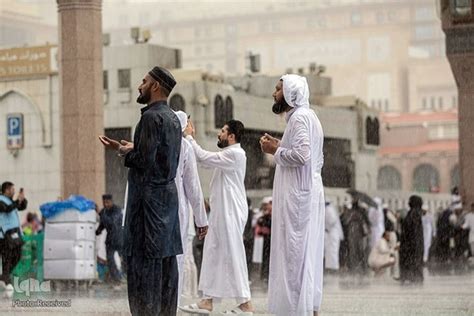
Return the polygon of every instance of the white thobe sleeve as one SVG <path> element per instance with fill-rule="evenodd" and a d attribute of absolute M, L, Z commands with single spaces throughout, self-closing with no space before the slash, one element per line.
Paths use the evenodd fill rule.
<path fill-rule="evenodd" d="M 231 170 L 235 169 L 235 159 L 234 155 L 231 150 L 226 150 L 219 152 L 212 152 L 202 149 L 200 145 L 196 142 L 192 136 L 188 135 L 185 139 L 189 140 L 192 146 L 197 162 L 204 167 L 211 168 L 215 168 L 227 170 Z"/>
<path fill-rule="evenodd" d="M 192 207 L 195 223 L 197 227 L 201 227 L 208 226 L 208 222 L 206 214 L 204 200 L 198 173 L 196 160 L 192 148 L 188 148 L 190 149 L 185 153 L 186 155 L 183 171 L 183 179 L 184 189 L 185 195 L 191 206 Z"/>
<path fill-rule="evenodd" d="M 283 148 L 282 146 L 278 147 L 274 155 L 275 162 L 279 165 L 285 167 L 299 167 L 305 165 L 310 159 L 311 153 L 309 132 L 309 128 L 308 123 L 302 117 L 298 117 L 292 125 L 294 126 L 288 131 L 292 134 L 290 140 L 291 148 Z"/>

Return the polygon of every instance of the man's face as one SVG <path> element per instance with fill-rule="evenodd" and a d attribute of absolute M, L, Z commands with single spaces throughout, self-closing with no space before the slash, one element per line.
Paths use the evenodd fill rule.
<path fill-rule="evenodd" d="M 151 98 L 151 94 L 152 92 L 151 90 L 154 83 L 155 85 L 155 81 L 147 74 L 142 80 L 142 82 L 138 88 L 139 94 L 137 101 L 140 104 L 148 104 Z"/>
<path fill-rule="evenodd" d="M 273 214 L 272 213 L 272 204 L 271 202 L 266 204 L 265 205 L 264 210 L 264 214 L 269 215 Z"/>
<path fill-rule="evenodd" d="M 108 199 L 104 199 L 103 202 L 103 206 L 105 209 L 109 209 L 112 208 L 113 204 L 113 201 Z"/>
<path fill-rule="evenodd" d="M 15 188 L 16 187 L 12 186 L 6 190 L 4 194 L 6 196 L 10 198 L 14 198 L 13 197 L 15 194 Z"/>
<path fill-rule="evenodd" d="M 283 81 L 279 80 L 275 87 L 275 90 L 272 95 L 274 99 L 274 103 L 272 109 L 272 111 L 276 114 L 280 114 L 284 112 L 287 108 L 289 106 L 287 103 L 284 98 L 283 91 Z"/>
<path fill-rule="evenodd" d="M 223 126 L 221 130 L 218 134 L 218 139 L 217 146 L 220 148 L 224 148 L 228 146 L 229 146 L 229 142 L 228 138 L 229 138 L 228 130 L 228 126 L 226 125 Z"/>

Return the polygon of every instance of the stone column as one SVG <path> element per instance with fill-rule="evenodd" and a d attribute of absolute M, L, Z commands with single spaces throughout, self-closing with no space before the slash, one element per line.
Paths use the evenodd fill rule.
<path fill-rule="evenodd" d="M 103 120 L 102 47 L 102 33 L 101 0 L 57 0 L 59 17 L 59 54 L 61 133 L 62 137 L 61 150 L 61 158 L 62 194 L 65 198 L 72 194 L 80 194 L 98 202 L 105 189 L 105 174 L 104 149 L 96 137 L 104 132 Z"/>

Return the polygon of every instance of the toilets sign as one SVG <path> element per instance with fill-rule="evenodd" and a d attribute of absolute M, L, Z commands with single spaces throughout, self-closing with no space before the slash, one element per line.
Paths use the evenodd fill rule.
<path fill-rule="evenodd" d="M 15 113 L 17 114 L 7 114 L 7 149 L 19 149 L 23 148 L 24 144 L 23 121 L 23 114 Z"/>

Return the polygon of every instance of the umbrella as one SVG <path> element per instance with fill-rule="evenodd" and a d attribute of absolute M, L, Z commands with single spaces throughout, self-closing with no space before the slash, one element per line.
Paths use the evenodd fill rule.
<path fill-rule="evenodd" d="M 346 191 L 350 196 L 351 194 L 352 198 L 357 199 L 365 203 L 370 206 L 375 207 L 377 207 L 378 206 L 376 202 L 367 194 L 353 189 L 349 189 Z"/>

